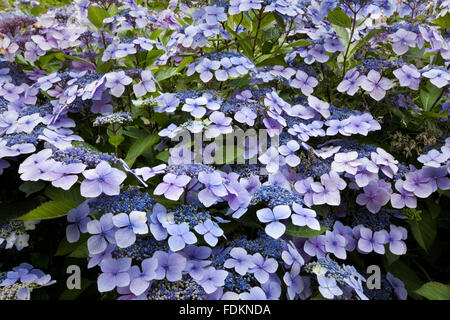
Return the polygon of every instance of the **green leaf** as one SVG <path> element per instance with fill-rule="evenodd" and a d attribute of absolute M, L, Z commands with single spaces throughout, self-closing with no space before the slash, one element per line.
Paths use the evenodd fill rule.
<path fill-rule="evenodd" d="M 112 145 L 116 147 L 120 145 L 125 139 L 124 136 L 111 136 L 110 138 L 109 136 L 108 142 Z"/>
<path fill-rule="evenodd" d="M 278 15 L 274 12 L 267 12 L 263 14 L 263 15 L 260 26 L 261 29 L 266 29 L 266 27 L 270 25 L 271 28 L 275 27 L 276 15 Z"/>
<path fill-rule="evenodd" d="M 192 56 L 188 56 L 190 57 L 185 57 L 179 64 L 177 68 L 177 72 L 179 72 L 183 69 L 184 69 L 186 65 L 190 64 L 194 59 Z"/>
<path fill-rule="evenodd" d="M 264 55 L 260 58 L 255 61 L 255 65 L 256 63 L 257 67 L 266 66 L 279 65 L 286 66 L 286 62 L 284 60 L 283 56 L 275 56 L 275 57 L 271 54 L 269 55 Z"/>
<path fill-rule="evenodd" d="M 176 201 L 169 200 L 164 197 L 153 195 L 152 200 L 153 198 L 156 202 L 161 204 L 167 208 L 167 209 L 176 207 L 182 204 L 182 200 L 184 199 L 178 199 L 180 200 Z"/>
<path fill-rule="evenodd" d="M 440 214 L 441 208 L 439 204 L 431 198 L 427 198 L 426 201 L 429 213 L 431 214 L 432 219 L 436 219 Z"/>
<path fill-rule="evenodd" d="M 88 258 L 89 256 L 89 252 L 86 243 L 84 243 L 80 245 L 70 254 L 69 253 L 69 257 L 76 258 Z"/>
<path fill-rule="evenodd" d="M 59 244 L 54 256 L 64 256 L 69 254 L 76 250 L 80 245 L 82 245 L 86 246 L 86 242 L 90 235 L 86 234 L 82 234 L 81 233 L 80 238 L 77 242 L 71 243 L 69 243 L 66 239 L 66 237 L 63 238 Z"/>
<path fill-rule="evenodd" d="M 79 187 L 76 185 L 69 190 L 65 190 L 53 187 L 54 186 L 48 187 L 45 191 L 45 195 L 52 201 L 46 202 L 29 212 L 22 216 L 17 219 L 19 220 L 40 220 L 51 219 L 61 217 L 67 215 L 70 210 L 76 207 L 80 204 L 85 200 L 80 194 Z"/>
<path fill-rule="evenodd" d="M 162 161 L 167 163 L 168 159 L 170 155 L 169 151 L 165 150 L 157 154 L 155 158 Z"/>
<path fill-rule="evenodd" d="M 161 81 L 169 78 L 173 76 L 177 73 L 177 67 L 168 67 L 170 68 L 166 68 L 159 70 L 155 73 L 155 77 L 157 81 Z"/>
<path fill-rule="evenodd" d="M 62 217 L 67 215 L 70 210 L 75 207 L 69 202 L 63 201 L 50 201 L 44 203 L 38 207 L 17 219 L 20 220 L 41 220 L 52 219 Z"/>
<path fill-rule="evenodd" d="M 433 98 L 432 100 L 432 95 L 427 91 L 423 89 L 421 90 L 420 91 L 420 96 L 424 110 L 429 110 L 432 106 L 435 100 Z"/>
<path fill-rule="evenodd" d="M 108 8 L 107 12 L 110 17 L 117 15 L 119 10 L 118 9 L 118 8 L 115 3 L 112 3 Z"/>
<path fill-rule="evenodd" d="M 246 215 L 242 215 L 239 219 L 236 220 L 240 223 L 249 227 L 255 228 L 258 229 L 262 229 L 262 226 L 256 221 L 256 217 L 255 215 L 253 220 L 252 217 Z"/>
<path fill-rule="evenodd" d="M 301 40 L 295 41 L 289 44 L 288 47 L 307 46 L 311 45 L 311 42 L 307 40 L 303 39 Z"/>
<path fill-rule="evenodd" d="M 156 40 L 160 34 L 161 34 L 163 30 L 157 29 L 158 30 L 154 30 L 150 35 L 149 39 L 154 40 Z"/>
<path fill-rule="evenodd" d="M 252 39 L 250 38 L 242 38 L 241 34 L 240 36 L 239 34 L 239 40 L 237 41 L 243 50 L 246 56 L 251 56 L 253 55 L 252 48 Z"/>
<path fill-rule="evenodd" d="M 261 48 L 261 52 L 265 55 L 269 54 L 272 50 L 274 46 L 273 42 L 268 41 L 264 43 L 263 43 Z"/>
<path fill-rule="evenodd" d="M 232 88 L 239 88 L 248 87 L 249 82 L 249 78 L 247 77 L 241 77 L 234 79 L 229 82 L 229 86 Z"/>
<path fill-rule="evenodd" d="M 243 35 L 236 33 L 233 29 L 228 26 L 226 28 L 227 32 L 228 32 L 232 35 L 237 39 L 236 43 L 242 48 L 244 52 L 247 56 L 251 56 L 252 54 L 252 38 L 244 38 Z"/>
<path fill-rule="evenodd" d="M 262 31 L 262 34 L 261 39 L 263 42 L 268 41 L 270 41 L 276 39 L 280 36 L 279 32 L 277 28 L 270 28 L 270 29 Z"/>
<path fill-rule="evenodd" d="M 82 203 L 85 199 L 81 196 L 80 192 L 79 187 L 78 185 L 74 185 L 73 187 L 68 190 L 65 190 L 51 186 L 46 189 L 45 194 L 46 196 L 52 200 L 57 201 L 63 201 L 67 202 L 71 204 L 75 207 Z"/>
<path fill-rule="evenodd" d="M 281 30 L 285 30 L 286 28 L 286 27 L 285 23 L 284 18 L 282 18 L 279 14 L 275 13 L 274 16 L 277 23 Z"/>
<path fill-rule="evenodd" d="M 290 223 L 286 225 L 286 229 L 285 233 L 288 235 L 295 236 L 293 237 L 309 238 L 314 237 L 320 235 L 326 231 L 328 229 L 323 226 L 322 225 L 320 230 L 314 230 L 306 226 L 297 226 L 291 223 Z"/>
<path fill-rule="evenodd" d="M 103 20 L 109 16 L 108 12 L 104 9 L 99 7 L 94 6 L 90 6 L 90 7 L 88 11 L 88 18 L 91 22 L 92 24 L 98 28 L 101 28 L 103 25 Z"/>
<path fill-rule="evenodd" d="M 448 116 L 448 110 L 447 110 L 443 113 L 438 113 L 426 111 L 422 113 L 425 117 L 434 119 L 438 119 L 447 118 Z"/>
<path fill-rule="evenodd" d="M 167 29 L 163 34 L 161 37 L 161 42 L 166 45 L 169 40 L 174 31 L 174 30 Z M 188 22 L 190 23 L 194 22 L 192 21 Z"/>
<path fill-rule="evenodd" d="M 226 146 L 224 147 L 220 147 L 215 153 L 214 160 L 216 164 L 231 164 L 235 163 L 235 160 L 239 158 L 243 160 L 242 156 L 244 152 L 244 149 L 240 148 L 241 147 L 235 146 L 231 151 L 231 148 Z"/>
<path fill-rule="evenodd" d="M 405 287 L 410 293 L 414 293 L 414 290 L 417 290 L 422 284 L 422 282 L 414 270 L 410 268 L 407 264 L 400 259 L 389 265 L 385 265 L 385 269 L 396 277 L 403 281 L 405 285 Z"/>
<path fill-rule="evenodd" d="M 105 62 L 103 62 L 97 65 L 96 71 L 102 73 L 108 73 L 111 69 L 113 65 L 113 63 L 109 61 Z"/>
<path fill-rule="evenodd" d="M 138 157 L 148 149 L 160 140 L 160 138 L 158 135 L 154 134 L 155 135 L 150 135 L 143 138 L 137 140 L 130 148 L 126 158 L 125 161 L 130 168 L 131 168 L 137 158 Z"/>
<path fill-rule="evenodd" d="M 386 261 L 388 264 L 389 265 L 393 264 L 396 261 L 401 257 L 399 255 L 395 255 L 388 250 L 387 249 L 384 256 L 386 260 Z"/>
<path fill-rule="evenodd" d="M 450 198 L 450 190 L 441 190 L 439 189 L 437 190 L 440 195 Z"/>
<path fill-rule="evenodd" d="M 361 40 L 354 45 L 352 45 L 349 53 L 349 57 L 353 56 L 353 55 L 357 50 L 361 48 L 372 38 L 382 30 L 383 29 L 374 29 Z"/>
<path fill-rule="evenodd" d="M 243 18 L 241 23 L 243 27 L 247 29 L 248 31 L 252 32 L 253 30 L 252 19 L 248 14 L 244 13 L 241 14 L 243 14 Z M 257 20 L 256 18 L 255 20 Z"/>
<path fill-rule="evenodd" d="M 318 216 L 327 217 L 330 213 L 330 207 L 327 205 L 316 205 L 311 208 L 311 209 L 315 211 Z"/>
<path fill-rule="evenodd" d="M 433 19 L 433 23 L 437 25 L 438 26 L 442 27 L 446 29 L 450 29 L 450 13 L 447 13 L 444 17 L 440 17 L 434 20 Z"/>
<path fill-rule="evenodd" d="M 64 54 L 63 54 L 60 52 L 52 52 L 48 54 L 40 57 L 39 56 L 38 61 L 42 68 L 49 68 L 55 65 L 60 67 L 60 62 L 58 61 L 64 61 L 65 59 Z"/>
<path fill-rule="evenodd" d="M 81 289 L 65 289 L 61 294 L 59 298 L 59 300 L 74 300 L 87 288 L 94 282 L 85 278 L 81 278 L 80 285 Z"/>
<path fill-rule="evenodd" d="M 40 5 L 38 5 L 36 6 L 32 8 L 31 8 L 30 12 L 33 16 L 37 17 L 43 10 L 42 6 Z"/>
<path fill-rule="evenodd" d="M 89 64 L 93 66 L 96 66 L 91 62 L 89 61 L 79 57 L 70 55 L 64 55 L 65 58 L 68 59 L 81 62 Z"/>
<path fill-rule="evenodd" d="M 422 287 L 415 291 L 418 294 L 430 300 L 450 300 L 450 286 L 437 282 L 429 282 L 425 284 Z"/>
<path fill-rule="evenodd" d="M 154 49 L 150 51 L 149 51 L 146 56 L 146 64 L 147 66 L 151 66 L 155 60 L 161 56 L 161 55 L 165 53 L 165 51 L 164 50 Z"/>
<path fill-rule="evenodd" d="M 130 126 L 125 128 L 126 130 L 123 131 L 123 134 L 127 136 L 132 138 L 137 139 L 143 138 L 147 136 L 147 134 L 143 131 L 141 129 Z"/>
<path fill-rule="evenodd" d="M 355 26 L 358 28 L 359 27 L 368 19 L 365 17 L 362 18 L 358 19 L 357 18 Z"/>
<path fill-rule="evenodd" d="M 351 28 L 351 19 L 345 13 L 341 8 L 338 7 L 332 11 L 329 11 L 328 16 L 326 19 L 332 23 L 332 24 L 347 28 Z"/>
<path fill-rule="evenodd" d="M 419 221 L 409 221 L 411 231 L 418 244 L 428 253 L 436 237 L 437 230 L 437 223 L 432 217 L 428 210 L 423 210 L 422 219 Z"/>
<path fill-rule="evenodd" d="M 40 191 L 45 188 L 46 183 L 44 181 L 40 180 L 38 181 L 27 181 L 23 183 L 19 186 L 19 190 L 25 193 L 27 197 L 32 194 L 37 192 Z"/>
<path fill-rule="evenodd" d="M 420 90 L 420 96 L 424 111 L 430 111 L 433 105 L 441 94 L 442 89 L 440 89 L 435 86 L 430 83 L 432 82 L 427 82 L 426 86 Z"/>

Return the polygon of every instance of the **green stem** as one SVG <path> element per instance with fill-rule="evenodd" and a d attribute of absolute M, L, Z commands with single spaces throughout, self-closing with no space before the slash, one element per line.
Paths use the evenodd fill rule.
<path fill-rule="evenodd" d="M 236 27 L 235 33 L 239 32 L 238 31 L 238 29 L 242 22 L 244 17 L 244 13 L 241 13 L 241 18 L 237 26 Z"/>
<path fill-rule="evenodd" d="M 294 22 L 295 17 L 292 19 L 291 19 L 288 30 L 286 33 L 286 35 L 280 45 L 279 48 L 283 48 L 282 47 L 286 41 L 289 36 L 290 32 L 292 31 L 292 27 Z"/>
<path fill-rule="evenodd" d="M 350 47 L 356 27 L 357 12 L 354 12 L 352 24 L 351 31 L 349 39 L 346 50 L 344 54 L 343 69 L 343 73 L 342 78 L 344 78 L 346 71 L 346 62 Z"/>
<path fill-rule="evenodd" d="M 139 68 L 140 68 L 140 61 L 138 57 L 139 52 L 136 52 L 135 57 L 136 63 L 136 67 Z"/>
<path fill-rule="evenodd" d="M 131 114 L 132 112 L 132 105 L 131 92 L 130 87 L 127 86 L 126 88 L 128 101 L 129 111 Z"/>
<path fill-rule="evenodd" d="M 328 101 L 331 105 L 331 95 L 330 90 L 328 85 L 328 81 L 324 80 L 326 79 L 325 72 L 323 65 L 324 64 L 320 64 L 321 71 L 323 76 L 323 80 L 326 84 L 326 91 L 327 93 Z"/>
<path fill-rule="evenodd" d="M 252 53 L 253 58 L 254 56 L 258 35 L 261 26 L 262 18 L 264 9 L 264 5 L 260 10 L 259 12 L 258 21 L 255 37 L 253 44 Z"/>

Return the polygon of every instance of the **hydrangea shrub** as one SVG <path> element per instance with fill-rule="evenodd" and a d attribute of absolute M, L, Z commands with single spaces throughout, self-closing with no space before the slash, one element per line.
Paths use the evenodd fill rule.
<path fill-rule="evenodd" d="M 6 1 L 0 15 L 0 259 L 0 300 L 37 298 L 229 300 L 315 299 L 362 300 L 449 299 L 449 239 L 450 139 L 448 135 L 450 36 L 450 1 L 342 0 L 259 0 L 163 1 L 105 0 L 47 1 Z M 66 284 L 68 266 L 80 269 L 80 287 L 73 291 Z"/>

